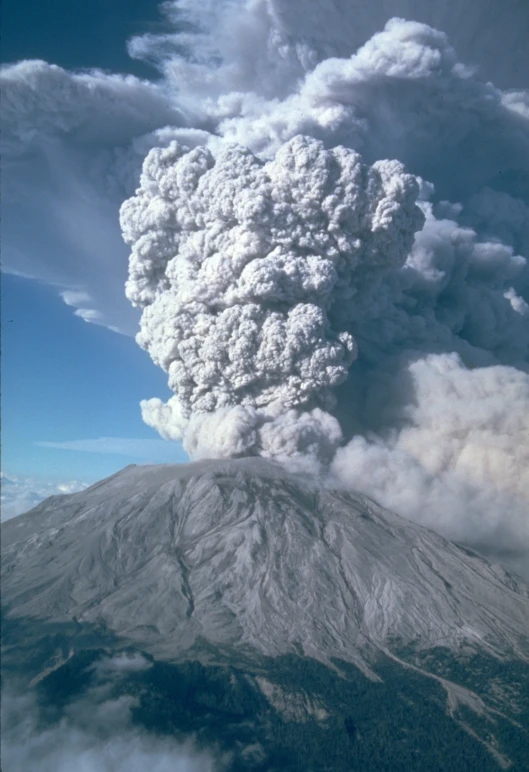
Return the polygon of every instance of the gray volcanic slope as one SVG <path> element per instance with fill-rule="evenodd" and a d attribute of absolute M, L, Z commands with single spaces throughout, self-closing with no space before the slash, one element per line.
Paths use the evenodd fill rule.
<path fill-rule="evenodd" d="M 78 494 L 54 497 L 2 526 L 2 667 L 5 684 L 40 706 L 36 726 L 65 742 L 65 727 L 90 740 L 96 754 L 110 742 L 149 742 L 161 736 L 186 743 L 190 738 L 215 759 L 215 772 L 498 772 L 529 772 L 529 587 L 499 567 L 383 509 L 362 495 L 327 489 L 317 481 L 291 475 L 261 458 L 128 468 Z M 56 768 L 23 732 L 27 717 L 15 715 L 7 722 L 8 743 L 15 744 L 14 763 L 3 757 L 5 772 L 20 772 L 20 754 L 29 749 L 25 772 Z M 124 711 L 122 725 L 103 719 L 118 706 Z M 89 715 L 89 736 L 74 721 Z"/>
<path fill-rule="evenodd" d="M 276 465 L 258 458 L 229 461 L 206 461 L 186 465 L 132 466 L 80 493 L 52 498 L 2 526 L 2 601 L 7 618 L 63 623 L 70 620 L 97 626 L 160 660 L 175 662 L 206 645 L 217 650 L 269 656 L 302 653 L 328 664 L 333 658 L 354 663 L 368 674 L 374 656 L 410 646 L 418 650 L 446 647 L 453 651 L 481 651 L 493 656 L 529 659 L 529 589 L 523 582 L 472 553 L 377 506 L 363 495 L 327 490 L 310 481 L 289 475 Z"/>

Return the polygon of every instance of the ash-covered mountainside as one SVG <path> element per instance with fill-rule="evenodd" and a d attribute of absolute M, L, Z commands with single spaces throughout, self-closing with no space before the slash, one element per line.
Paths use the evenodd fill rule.
<path fill-rule="evenodd" d="M 260 458 L 128 468 L 80 493 L 54 497 L 2 526 L 3 683 L 22 691 L 38 708 L 38 724 L 45 736 L 59 736 L 83 714 L 105 716 L 110 708 L 124 712 L 119 727 L 89 723 L 90 740 L 99 749 L 109 738 L 192 743 L 211 760 L 215 772 L 425 772 L 494 772 L 499 769 L 526 772 L 529 741 L 529 587 L 499 566 L 385 510 L 361 495 L 328 489 L 316 480 L 293 475 Z M 40 750 L 28 770 L 41 770 Z M 26 724 L 15 715 L 10 722 L 23 728 Z"/>
<path fill-rule="evenodd" d="M 408 645 L 420 650 L 436 647 L 481 652 L 501 657 L 529 658 L 529 591 L 526 584 L 478 556 L 383 509 L 361 495 L 326 489 L 316 482 L 291 475 L 261 458 L 224 461 L 204 461 L 186 465 L 132 466 L 78 494 L 48 499 L 30 512 L 2 525 L 2 600 L 7 618 L 94 625 L 161 660 L 177 661 L 208 646 L 241 654 L 273 656 L 302 653 L 326 663 L 335 658 L 357 664 L 367 673 L 375 654 Z"/>

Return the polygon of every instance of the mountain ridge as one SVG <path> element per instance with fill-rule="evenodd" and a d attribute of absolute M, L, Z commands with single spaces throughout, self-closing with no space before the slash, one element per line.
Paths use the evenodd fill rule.
<path fill-rule="evenodd" d="M 180 652 L 198 636 L 224 646 L 234 640 L 271 656 L 299 650 L 324 662 L 335 656 L 368 666 L 370 647 L 383 650 L 391 639 L 418 646 L 479 647 L 495 655 L 529 656 L 529 590 L 525 583 L 482 557 L 382 508 L 363 495 L 322 488 L 316 481 L 291 475 L 276 464 L 253 459 L 180 465 L 132 466 L 82 492 L 47 502 L 3 525 L 4 605 L 17 616 L 104 622 L 112 630 L 162 657 L 171 659 L 171 637 L 178 628 Z M 48 564 L 48 587 L 42 587 L 40 565 Z M 149 625 L 157 630 L 153 637 L 146 629 Z M 16 571 L 21 560 L 25 571 Z"/>

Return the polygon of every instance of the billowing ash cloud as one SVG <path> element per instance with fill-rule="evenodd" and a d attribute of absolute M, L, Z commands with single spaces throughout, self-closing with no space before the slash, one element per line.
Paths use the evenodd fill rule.
<path fill-rule="evenodd" d="M 525 48 L 529 30 L 529 14 L 525 0 L 479 0 L 463 5 L 457 0 L 444 0 L 434 3 L 421 0 L 373 0 L 367 5 L 358 0 L 301 0 L 295 3 L 285 0 L 207 0 L 201 3 L 191 0 L 167 0 L 162 8 L 174 25 L 174 33 L 161 35 L 147 34 L 129 41 L 129 53 L 134 57 L 154 62 L 179 87 L 215 97 L 219 92 L 251 92 L 278 98 L 290 92 L 299 79 L 319 62 L 334 57 L 348 57 L 383 28 L 387 21 L 393 17 L 421 22 L 447 34 L 462 61 L 479 68 L 484 80 L 491 80 L 502 89 L 527 88 L 529 69 Z"/>
<path fill-rule="evenodd" d="M 253 2 L 236 19 L 220 5 L 218 38 L 199 30 L 204 18 L 185 2 L 171 6 L 195 25 L 195 32 L 164 39 L 145 38 L 130 43 L 133 53 L 155 58 L 198 126 L 212 133 L 202 146 L 173 142 L 148 153 L 137 192 L 120 210 L 124 238 L 132 248 L 127 295 L 143 312 L 138 342 L 167 373 L 175 395 L 166 405 L 156 398 L 142 402 L 143 419 L 170 440 L 184 437 L 184 446 L 193 458 L 259 454 L 330 475 L 329 480 L 364 490 L 389 508 L 483 549 L 493 549 L 522 566 L 529 549 L 529 206 L 529 96 L 523 90 L 503 92 L 459 59 L 445 32 L 415 21 L 391 19 L 357 50 L 345 50 L 345 39 L 326 40 L 301 17 L 296 38 L 292 13 L 280 4 Z M 187 57 L 174 54 L 174 45 L 187 46 Z M 243 67 L 254 51 L 254 70 Z M 226 29 L 242 32 L 231 41 Z M 334 2 L 331 17 L 342 7 Z"/>
<path fill-rule="evenodd" d="M 426 3 L 419 0 L 300 0 L 172 1 L 163 7 L 175 24 L 174 35 L 148 35 L 128 41 L 130 54 L 156 62 L 162 77 L 156 84 L 98 72 L 70 73 L 42 62 L 24 62 L 3 69 L 4 217 L 4 268 L 55 283 L 83 317 L 129 333 L 137 322 L 121 301 L 126 258 L 117 227 L 118 204 L 133 194 L 142 160 L 147 154 L 139 190 L 122 208 L 122 228 L 132 250 L 127 295 L 143 312 L 138 341 L 167 372 L 175 395 L 165 404 L 154 398 L 142 403 L 144 419 L 169 439 L 183 438 L 191 457 L 261 454 L 330 475 L 332 481 L 362 489 L 387 506 L 438 529 L 443 534 L 529 563 L 528 397 L 529 293 L 529 76 L 525 42 L 529 34 L 529 7 L 526 0 Z M 38 256 L 30 240 L 35 229 L 39 234 Z"/>
<path fill-rule="evenodd" d="M 367 168 L 355 152 L 342 147 L 328 151 L 315 139 L 298 137 L 282 145 L 273 160 L 265 163 L 241 146 L 222 147 L 216 158 L 204 147 L 185 153 L 176 143 L 150 152 L 144 164 L 140 190 L 120 210 L 125 240 L 133 246 L 127 293 L 132 302 L 144 308 L 138 341 L 167 372 L 178 401 L 162 407 L 157 399 L 143 404 L 144 418 L 165 436 L 186 439 L 185 446 L 192 455 L 291 455 L 321 444 L 326 456 L 341 435 L 334 421 L 319 408 L 333 405 L 332 388 L 343 382 L 356 355 L 356 343 L 347 328 L 350 307 L 354 312 L 355 296 L 365 292 L 389 270 L 402 267 L 424 217 L 415 203 L 420 187 L 397 161 L 381 161 Z M 202 416 L 221 410 L 212 423 Z M 197 414 L 202 417 L 192 421 L 188 435 L 185 424 Z"/>
<path fill-rule="evenodd" d="M 146 35 L 129 41 L 130 54 L 155 61 L 163 77 L 155 83 L 99 71 L 69 72 L 40 60 L 22 62 L 1 68 L 3 196 L 2 250 L 3 270 L 51 283 L 82 318 L 133 335 L 138 317 L 123 297 L 122 284 L 126 275 L 126 251 L 120 239 L 116 216 L 122 199 L 132 194 L 143 158 L 150 148 L 177 139 L 190 147 L 205 141 L 208 133 L 241 142 L 259 152 L 268 145 L 271 153 L 283 141 L 300 133 L 322 138 L 330 147 L 341 143 L 361 151 L 367 163 L 382 158 L 398 158 L 427 179 L 433 179 L 442 195 L 460 201 L 459 185 L 467 187 L 477 173 L 476 190 L 487 176 L 505 189 L 505 179 L 522 161 L 519 145 L 520 116 L 527 115 L 527 96 L 521 91 L 529 80 L 526 45 L 529 34 L 529 7 L 526 0 L 479 0 L 463 5 L 455 0 L 373 0 L 367 5 L 357 0 L 222 0 L 215 1 L 169 0 L 162 8 L 175 23 L 174 35 Z M 391 16 L 425 23 L 438 30 L 378 34 Z M 457 62 L 478 67 L 481 78 L 465 77 L 471 71 Z M 362 55 L 351 57 L 370 40 Z M 501 94 L 498 88 L 519 90 Z"/>

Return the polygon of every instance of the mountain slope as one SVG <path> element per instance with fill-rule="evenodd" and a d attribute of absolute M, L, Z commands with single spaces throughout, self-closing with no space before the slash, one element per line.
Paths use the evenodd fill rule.
<path fill-rule="evenodd" d="M 79 666 L 82 650 L 114 652 L 129 647 L 179 673 L 186 662 L 197 661 L 208 667 L 230 668 L 231 677 L 222 681 L 227 692 L 242 674 L 268 709 L 252 719 L 262 728 L 271 710 L 290 726 L 301 723 L 323 727 L 354 707 L 334 698 L 344 678 L 352 683 L 363 677 L 368 701 L 396 683 L 398 694 L 426 695 L 452 725 L 458 726 L 493 766 L 508 767 L 512 760 L 497 744 L 501 726 L 518 737 L 508 742 L 515 749 L 529 741 L 525 725 L 529 710 L 522 683 L 529 673 L 529 587 L 503 569 L 421 527 L 392 514 L 361 495 L 325 489 L 315 481 L 296 477 L 259 458 L 233 461 L 207 461 L 186 465 L 130 467 L 80 493 L 51 499 L 2 526 L 2 601 L 4 609 L 5 666 L 47 684 L 66 669 Z M 322 684 L 335 683 L 331 692 Z M 353 701 L 359 711 L 363 699 Z"/>
<path fill-rule="evenodd" d="M 258 460 L 202 463 L 180 466 L 131 467 L 84 492 L 49 501 L 3 526 L 3 603 L 17 616 L 104 622 L 108 628 L 166 659 L 178 658 L 199 636 L 215 644 L 248 646 L 270 656 L 299 651 L 325 661 L 333 657 L 354 661 L 365 658 L 364 649 L 385 648 L 392 639 L 421 647 L 446 646 L 456 650 L 464 645 L 493 652 L 529 656 L 528 626 L 529 608 L 527 587 L 500 568 L 381 508 L 360 495 L 329 491 L 283 473 L 277 466 Z"/>

